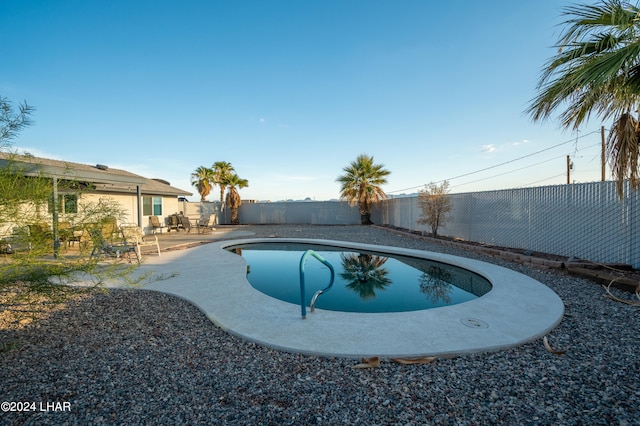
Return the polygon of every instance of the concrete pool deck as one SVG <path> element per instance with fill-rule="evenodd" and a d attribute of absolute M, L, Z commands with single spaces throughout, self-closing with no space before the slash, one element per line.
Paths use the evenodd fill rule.
<path fill-rule="evenodd" d="M 452 356 L 469 353 L 492 351 L 519 345 L 544 336 L 561 321 L 564 311 L 563 302 L 552 290 L 531 278 L 506 268 L 470 259 L 433 252 L 335 241 L 330 242 L 343 248 L 367 249 L 430 259 L 463 267 L 485 276 L 494 284 L 492 291 L 478 299 L 457 305 L 421 311 L 371 314 L 328 311 L 317 309 L 303 320 L 300 314 L 300 306 L 275 299 L 256 290 L 246 281 L 246 262 L 242 257 L 227 251 L 225 247 L 263 241 L 310 242 L 327 241 L 290 238 L 247 239 L 220 241 L 182 250 L 164 252 L 161 257 L 147 256 L 138 273 L 150 273 L 162 278 L 142 287 L 175 295 L 190 301 L 204 312 L 210 320 L 227 332 L 275 349 L 321 356 L 403 358 L 426 356 Z"/>

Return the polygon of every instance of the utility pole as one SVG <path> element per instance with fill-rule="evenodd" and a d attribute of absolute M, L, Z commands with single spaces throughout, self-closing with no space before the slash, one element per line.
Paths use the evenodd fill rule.
<path fill-rule="evenodd" d="M 571 166 L 570 155 L 567 155 L 566 158 L 567 176 L 567 184 L 570 184 L 570 174 Z"/>
<path fill-rule="evenodd" d="M 606 178 L 606 164 L 605 143 L 605 131 L 604 126 L 601 126 L 601 181 L 605 182 Z"/>

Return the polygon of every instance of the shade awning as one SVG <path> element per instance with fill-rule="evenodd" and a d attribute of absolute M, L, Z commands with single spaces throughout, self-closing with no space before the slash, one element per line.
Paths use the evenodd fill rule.
<path fill-rule="evenodd" d="M 10 165 L 15 165 L 19 172 L 26 176 L 40 176 L 75 181 L 83 181 L 96 183 L 113 184 L 118 184 L 141 185 L 145 183 L 145 178 L 131 174 L 118 172 L 111 172 L 107 169 L 90 168 L 90 166 L 79 168 L 66 164 L 61 165 L 53 164 L 39 163 L 35 157 L 33 162 L 28 161 L 24 156 L 16 156 L 10 159 L 0 158 L 0 167 L 7 167 Z"/>

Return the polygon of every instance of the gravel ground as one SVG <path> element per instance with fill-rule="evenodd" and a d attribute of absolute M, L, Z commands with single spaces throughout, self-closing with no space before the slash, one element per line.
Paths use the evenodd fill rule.
<path fill-rule="evenodd" d="M 638 356 L 640 321 L 639 309 L 604 298 L 601 286 L 554 271 L 532 269 L 429 243 L 413 237 L 374 227 L 255 226 L 241 228 L 255 232 L 257 236 L 293 236 L 346 240 L 446 252 L 498 263 L 533 277 L 556 291 L 566 304 L 566 314 L 561 324 L 548 335 L 552 347 L 567 350 L 563 356 L 548 352 L 540 339 L 509 350 L 441 359 L 426 365 L 403 365 L 387 362 L 371 369 L 353 369 L 354 359 L 324 358 L 275 351 L 230 335 L 213 325 L 198 309 L 182 299 L 145 290 L 115 290 L 95 293 L 46 319 L 21 329 L 0 330 L 0 341 L 11 348 L 0 355 L 0 401 L 35 402 L 35 412 L 0 412 L 0 424 L 258 424 L 389 425 L 438 424 L 475 425 L 493 424 L 640 425 L 640 360 Z"/>

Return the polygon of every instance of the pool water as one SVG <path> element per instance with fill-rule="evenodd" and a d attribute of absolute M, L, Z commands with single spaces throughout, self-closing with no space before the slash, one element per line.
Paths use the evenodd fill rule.
<path fill-rule="evenodd" d="M 329 246 L 314 246 L 306 244 L 274 243 L 240 245 L 228 249 L 243 256 L 247 263 L 247 279 L 254 288 L 272 297 L 295 304 L 300 304 L 300 260 L 305 250 L 312 249 L 330 263 L 335 268 L 335 280 L 331 289 L 320 295 L 315 304 L 316 308 L 336 311 L 373 313 L 415 311 L 453 305 L 473 300 L 487 293 L 491 288 L 489 281 L 476 273 L 454 266 L 429 260 L 365 251 L 353 251 L 346 249 L 334 249 Z M 306 302 L 308 307 L 315 292 L 326 288 L 330 281 L 330 270 L 315 258 L 309 256 L 305 262 Z"/>

